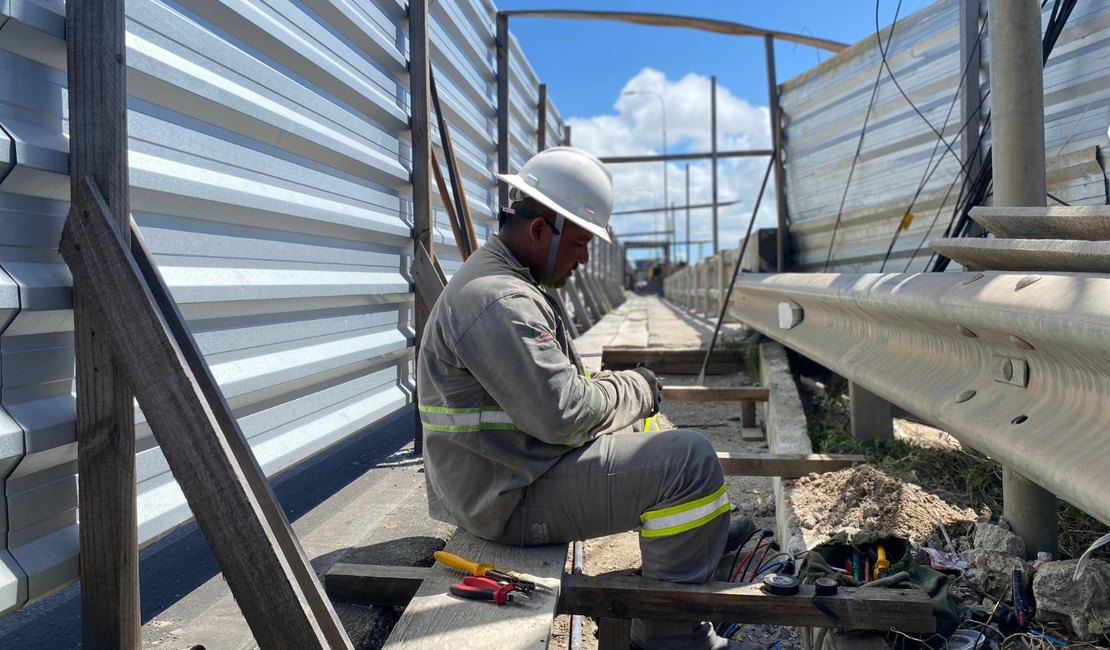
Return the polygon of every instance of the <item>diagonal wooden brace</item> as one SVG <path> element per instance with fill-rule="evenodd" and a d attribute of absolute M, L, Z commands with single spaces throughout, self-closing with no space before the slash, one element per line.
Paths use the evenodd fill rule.
<path fill-rule="evenodd" d="M 89 303 L 106 336 L 116 362 L 127 379 L 176 478 L 260 648 L 348 648 L 352 647 L 244 438 L 189 335 L 181 317 L 147 257 L 147 276 L 124 242 L 109 210 L 91 177 L 80 182 L 58 247 L 74 276 L 84 278 Z"/>

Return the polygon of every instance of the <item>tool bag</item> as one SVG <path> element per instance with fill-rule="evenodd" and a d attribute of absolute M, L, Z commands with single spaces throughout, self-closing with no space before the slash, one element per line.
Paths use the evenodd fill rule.
<path fill-rule="evenodd" d="M 885 532 L 860 531 L 850 536 L 848 531 L 841 531 L 822 544 L 804 554 L 796 575 L 808 584 L 821 577 L 833 578 L 844 586 L 855 587 L 863 585 L 862 566 L 860 570 L 860 580 L 832 569 L 870 558 L 870 566 L 874 568 L 875 549 L 882 543 L 890 565 L 886 572 L 889 576 L 902 571 L 909 573 L 909 578 L 891 586 L 896 587 L 925 589 L 933 602 L 933 613 L 937 620 L 937 633 L 946 637 L 955 629 L 959 621 L 957 605 L 948 592 L 953 577 L 914 562 L 912 544 L 905 538 Z"/>

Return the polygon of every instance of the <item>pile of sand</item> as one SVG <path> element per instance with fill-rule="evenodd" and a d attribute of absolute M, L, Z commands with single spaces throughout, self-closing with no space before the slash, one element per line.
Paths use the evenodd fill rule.
<path fill-rule="evenodd" d="M 976 517 L 972 510 L 955 507 L 916 485 L 902 481 L 881 469 L 866 464 L 854 468 L 823 474 L 812 474 L 799 480 L 792 493 L 791 503 L 802 527 L 819 535 L 831 535 L 845 528 L 892 532 L 909 539 L 915 544 L 920 544 L 935 534 L 938 517 L 950 531 L 959 522 L 974 521 Z"/>

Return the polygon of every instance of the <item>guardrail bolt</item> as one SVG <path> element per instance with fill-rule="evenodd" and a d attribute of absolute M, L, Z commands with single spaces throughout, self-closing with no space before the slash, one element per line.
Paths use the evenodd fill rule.
<path fill-rule="evenodd" d="M 784 330 L 793 328 L 802 322 L 804 317 L 804 311 L 801 306 L 791 301 L 781 301 L 778 306 L 779 328 Z"/>
<path fill-rule="evenodd" d="M 1040 276 L 1027 276 L 1019 280 L 1015 288 L 1015 292 L 1023 289 L 1035 283 L 1041 279 Z"/>
<path fill-rule="evenodd" d="M 961 325 L 957 325 L 957 331 L 962 335 L 969 338 L 977 338 L 977 334 L 973 331 Z"/>
<path fill-rule="evenodd" d="M 968 390 L 961 393 L 956 399 L 956 403 L 963 403 L 968 401 L 976 395 L 976 391 L 972 390 Z"/>
<path fill-rule="evenodd" d="M 1034 346 L 1021 338 L 1011 334 L 1009 336 L 1010 340 L 1013 344 L 1019 348 L 1026 350 L 1035 350 Z"/>

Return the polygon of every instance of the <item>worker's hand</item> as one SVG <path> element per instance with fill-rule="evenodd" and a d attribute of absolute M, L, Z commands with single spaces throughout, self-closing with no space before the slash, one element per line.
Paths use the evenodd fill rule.
<path fill-rule="evenodd" d="M 654 372 L 646 368 L 640 367 L 632 370 L 643 377 L 647 382 L 651 390 L 652 398 L 652 408 L 649 416 L 658 413 L 661 400 L 661 396 L 662 384 Z"/>

